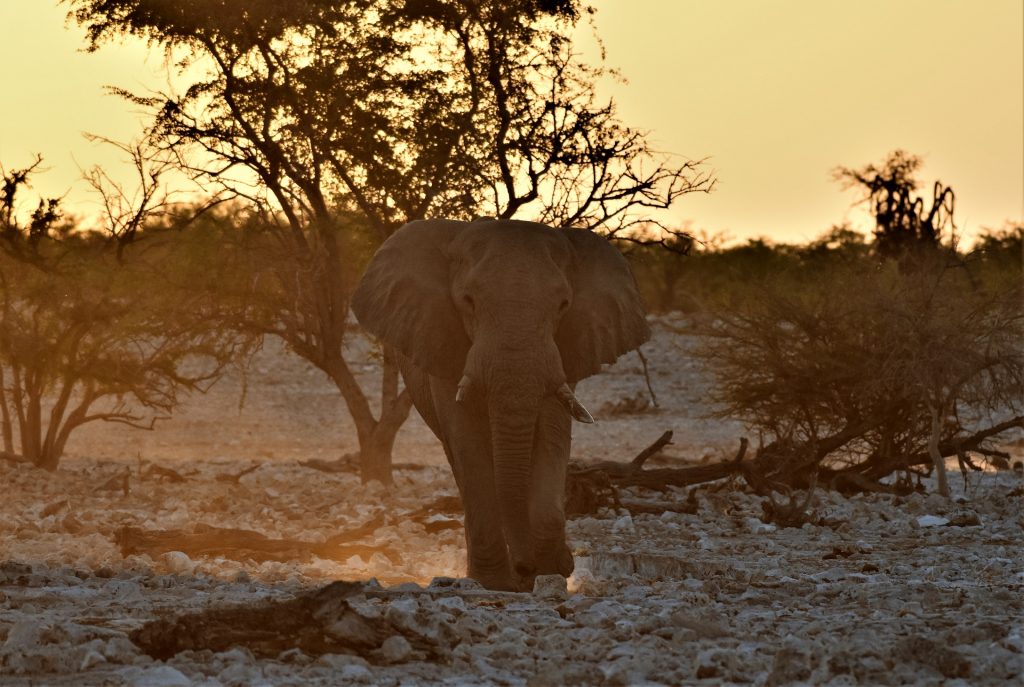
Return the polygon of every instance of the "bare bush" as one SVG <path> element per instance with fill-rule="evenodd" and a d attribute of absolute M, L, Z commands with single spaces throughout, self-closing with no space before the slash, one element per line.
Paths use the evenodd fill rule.
<path fill-rule="evenodd" d="M 930 462 L 941 469 L 941 458 L 984 446 L 984 440 L 1010 428 L 1024 426 L 1021 404 L 1024 387 L 1024 316 L 1020 308 L 1021 288 L 997 292 L 978 287 L 965 264 L 949 251 L 935 251 L 912 272 L 897 268 L 896 262 L 862 261 L 803 279 L 789 275 L 765 281 L 759 297 L 734 305 L 709 327 L 707 344 L 700 350 L 718 380 L 716 396 L 722 414 L 739 417 L 762 436 L 759 464 L 765 479 L 804 487 L 816 472 L 834 485 L 868 488 L 895 471 Z"/>
<path fill-rule="evenodd" d="M 198 285 L 217 279 L 217 272 L 207 261 L 181 253 L 168 235 L 153 231 L 147 242 L 129 245 L 109 235 L 84 233 L 60 222 L 59 203 L 42 200 L 28 223 L 18 222 L 17 193 L 35 167 L 4 173 L 0 251 L 0 420 L 5 453 L 16 454 L 44 469 L 56 469 L 72 431 L 87 423 L 104 420 L 147 429 L 175 408 L 184 392 L 204 389 L 217 380 L 227 366 L 252 347 L 253 340 L 216 328 L 217 307 Z"/>

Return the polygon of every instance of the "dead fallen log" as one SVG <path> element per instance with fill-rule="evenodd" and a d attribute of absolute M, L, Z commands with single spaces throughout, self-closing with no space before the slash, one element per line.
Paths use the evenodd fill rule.
<path fill-rule="evenodd" d="M 1016 428 L 1024 428 L 1024 416 L 1018 415 L 969 435 L 955 438 L 940 442 L 938 449 L 939 454 L 943 459 L 969 451 L 992 452 L 984 444 L 984 442 L 1008 430 Z M 835 472 L 860 472 L 866 477 L 877 481 L 899 470 L 932 464 L 932 460 L 926 450 L 913 455 L 875 463 L 865 468 L 855 466 Z"/>
<path fill-rule="evenodd" d="M 671 487 L 685 487 L 714 481 L 741 474 L 748 468 L 750 461 L 744 462 L 748 442 L 746 438 L 741 439 L 738 454 L 730 461 L 686 467 L 643 469 L 644 463 L 671 443 L 672 431 L 666 431 L 653 443 L 642 451 L 628 463 L 609 461 L 586 464 L 571 462 L 567 476 L 566 495 L 566 512 L 570 515 L 590 514 L 605 506 L 628 510 L 633 513 L 654 512 L 651 508 L 633 502 L 625 503 L 619 499 L 617 489 L 621 487 L 639 487 L 666 492 Z M 687 512 L 695 505 L 677 504 L 672 510 Z"/>
<path fill-rule="evenodd" d="M 576 463 L 570 463 L 570 471 L 578 475 L 582 475 L 593 472 L 602 472 L 613 480 L 619 480 L 642 470 L 645 462 L 651 457 L 661 452 L 671 441 L 673 434 L 673 430 L 667 430 L 657 440 L 643 450 L 628 463 L 612 461 L 600 461 L 588 464 Z"/>
<path fill-rule="evenodd" d="M 412 660 L 447 661 L 457 640 L 454 630 L 431 613 L 410 613 L 368 602 L 362 583 L 336 582 L 325 587 L 301 593 L 294 598 L 285 600 L 266 600 L 209 608 L 202 611 L 157 619 L 131 633 L 130 638 L 144 652 L 155 659 L 166 660 L 185 650 L 222 652 L 233 647 L 246 647 L 260 658 L 277 658 L 284 650 L 297 649 L 310 656 L 328 654 L 357 654 L 375 663 Z M 399 656 L 380 651 L 384 642 L 395 635 L 404 637 L 412 649 Z"/>
<path fill-rule="evenodd" d="M 930 466 L 933 461 L 928 453 L 873 459 L 849 467 L 834 468 L 821 464 L 833 453 L 878 425 L 879 418 L 871 417 L 852 423 L 830 435 L 811 442 L 794 442 L 781 439 L 761 447 L 752 459 L 744 460 L 749 443 L 743 438 L 736 456 L 732 460 L 690 467 L 643 469 L 644 463 L 671 442 L 672 431 L 666 432 L 629 462 L 604 461 L 588 464 L 570 462 L 566 487 L 566 515 L 590 514 L 605 506 L 639 512 L 650 512 L 659 507 L 621 501 L 617 489 L 624 487 L 637 487 L 665 492 L 671 487 L 688 487 L 739 476 L 758 494 L 770 498 L 774 492 L 791 493 L 795 488 L 811 491 L 819 484 L 844 492 L 862 491 L 901 494 L 919 490 L 921 486 L 899 481 L 893 484 L 883 484 L 880 480 L 898 471 L 911 471 L 918 466 Z M 997 456 L 1001 453 L 985 446 L 985 441 L 1009 429 L 1024 427 L 1024 416 L 1017 416 L 965 436 L 956 437 L 940 443 L 938 450 L 942 457 L 959 456 L 963 470 L 979 468 L 971 463 L 966 451 L 974 451 Z M 771 501 L 774 510 L 771 515 L 785 522 L 800 520 L 802 510 L 799 503 L 793 502 L 786 507 Z"/>
<path fill-rule="evenodd" d="M 374 554 L 380 553 L 397 565 L 403 563 L 400 553 L 389 547 L 362 543 L 347 543 L 362 536 L 358 531 L 356 537 L 349 533 L 342 533 L 322 542 L 311 542 L 289 539 L 273 539 L 254 531 L 231 528 L 221 528 L 200 524 L 191 532 L 180 530 L 145 530 L 133 527 L 122 527 L 114 536 L 123 556 L 142 553 L 154 557 L 172 551 L 181 551 L 191 558 L 218 557 L 240 561 L 252 560 L 256 562 L 275 561 L 308 561 L 314 555 L 324 559 L 343 562 L 357 555 L 367 563 Z"/>

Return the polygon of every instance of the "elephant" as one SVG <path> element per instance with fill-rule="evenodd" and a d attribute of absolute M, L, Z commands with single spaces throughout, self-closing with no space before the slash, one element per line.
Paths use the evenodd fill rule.
<path fill-rule="evenodd" d="M 626 260 L 607 240 L 590 230 L 552 227 L 533 222 L 490 218 L 469 222 L 443 219 L 410 221 L 389 237 L 373 256 L 354 293 L 350 306 L 361 325 L 393 351 L 416 409 L 441 442 L 457 483 L 464 511 L 469 576 L 491 590 L 530 591 L 537 575 L 570 576 L 575 566 L 565 533 L 564 491 L 570 450 L 572 420 L 594 422 L 574 394 L 575 384 L 640 345 L 651 336 L 642 300 Z"/>

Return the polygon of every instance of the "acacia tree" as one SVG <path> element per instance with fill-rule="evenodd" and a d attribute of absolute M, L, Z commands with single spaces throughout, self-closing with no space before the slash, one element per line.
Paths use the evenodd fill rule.
<path fill-rule="evenodd" d="M 55 470 L 73 431 L 89 422 L 104 421 L 149 429 L 177 405 L 183 393 L 208 388 L 230 364 L 251 347 L 253 342 L 215 326 L 217 305 L 195 287 L 215 274 L 202 262 L 176 259 L 173 244 L 156 236 L 125 251 L 114 235 L 77 231 L 73 225 L 62 220 L 58 201 L 42 198 L 26 223 L 18 220 L 18 193 L 38 166 L 39 160 L 30 167 L 3 173 L 4 186 L 0 196 L 0 423 L 5 453 L 19 455 L 39 467 Z M 176 290 L 168 279 L 172 274 L 176 282 L 190 287 Z"/>
<path fill-rule="evenodd" d="M 165 49 L 184 87 L 143 96 L 117 91 L 153 113 L 149 139 L 176 155 L 181 167 L 204 184 L 250 202 L 279 251 L 258 269 L 265 277 L 230 325 L 282 338 L 291 349 L 325 372 L 339 389 L 358 431 L 362 478 L 389 482 L 393 441 L 411 407 L 391 351 L 384 350 L 379 409 L 375 410 L 343 354 L 349 299 L 368 254 L 403 223 L 423 217 L 526 216 L 546 222 L 625 232 L 647 209 L 667 207 L 682 194 L 711 186 L 697 163 L 656 157 L 643 134 L 620 123 L 613 103 L 596 101 L 592 86 L 603 71 L 581 63 L 568 36 L 585 9 L 575 0 L 298 0 L 225 0 L 213 6 L 203 0 L 67 0 L 72 17 L 87 28 L 91 49 L 122 35 L 140 36 Z"/>
<path fill-rule="evenodd" d="M 954 211 L 955 195 L 953 190 L 939 181 L 934 181 L 930 205 L 917 192 L 919 185 L 916 174 L 922 163 L 921 158 L 901 150 L 894 150 L 881 165 L 870 164 L 858 169 L 839 167 L 834 172 L 835 179 L 843 184 L 844 188 L 860 188 L 864 193 L 863 202 L 867 203 L 875 221 L 874 248 L 880 256 L 906 260 L 926 251 L 940 249 L 944 238 L 951 244 L 955 241 Z M 949 236 L 942 236 L 948 230 Z"/>

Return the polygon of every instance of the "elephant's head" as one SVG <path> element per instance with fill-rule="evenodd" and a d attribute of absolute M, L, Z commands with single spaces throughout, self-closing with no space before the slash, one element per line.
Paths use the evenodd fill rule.
<path fill-rule="evenodd" d="M 559 397 L 570 414 L 585 422 L 590 418 L 568 386 L 599 371 L 600 366 L 639 346 L 650 336 L 641 300 L 627 262 L 609 242 L 592 232 L 575 229 L 556 230 L 537 223 L 505 220 L 479 220 L 470 223 L 438 220 L 407 223 L 383 244 L 371 262 L 353 298 L 352 308 L 362 325 L 432 375 L 459 382 L 457 395 L 471 413 L 474 407 L 486 412 L 490 428 L 498 505 L 513 564 L 520 574 L 530 574 L 528 497 L 534 436 L 540 402 L 549 394 Z"/>

